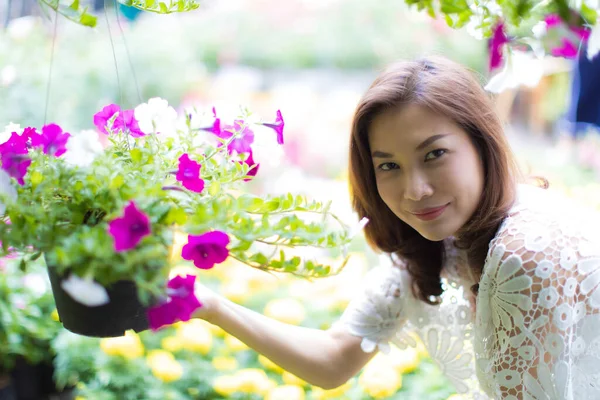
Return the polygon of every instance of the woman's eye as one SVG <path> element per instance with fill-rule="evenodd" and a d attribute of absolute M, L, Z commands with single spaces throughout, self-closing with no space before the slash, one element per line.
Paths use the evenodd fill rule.
<path fill-rule="evenodd" d="M 387 171 L 398 168 L 398 166 L 396 163 L 390 162 L 385 162 L 387 163 L 383 163 L 378 166 L 378 169 L 383 171 Z"/>
<path fill-rule="evenodd" d="M 436 149 L 426 154 L 425 159 L 425 161 L 428 161 L 436 159 L 440 157 L 447 152 L 443 149 Z"/>

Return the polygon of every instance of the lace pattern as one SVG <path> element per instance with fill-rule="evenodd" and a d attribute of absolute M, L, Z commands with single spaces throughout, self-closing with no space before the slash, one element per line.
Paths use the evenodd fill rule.
<path fill-rule="evenodd" d="M 473 283 L 461 253 L 452 246 L 452 237 L 445 242 L 447 255 L 443 276 L 444 292 L 440 306 L 430 306 L 411 296 L 409 273 L 399 268 L 379 267 L 370 276 L 370 282 L 363 293 L 352 301 L 341 320 L 352 334 L 363 337 L 363 350 L 387 349 L 390 342 L 402 346 L 413 345 L 410 334 L 417 334 L 425 344 L 430 354 L 459 392 L 473 399 L 600 399 L 600 223 L 589 214 L 541 189 L 521 186 L 516 203 L 490 244 L 476 301 L 469 292 Z"/>

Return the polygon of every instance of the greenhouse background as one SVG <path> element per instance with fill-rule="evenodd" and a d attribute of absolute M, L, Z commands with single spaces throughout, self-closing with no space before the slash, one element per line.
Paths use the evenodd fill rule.
<path fill-rule="evenodd" d="M 158 15 L 129 8 L 112 1 L 87 1 L 99 18 L 96 28 L 88 28 L 59 17 L 57 22 L 40 10 L 37 1 L 0 0 L 0 19 L 4 26 L 0 34 L 0 128 L 11 123 L 26 127 L 58 121 L 67 132 L 94 128 L 90 116 L 112 101 L 129 108 L 158 95 L 178 109 L 193 105 L 204 109 L 233 110 L 244 105 L 263 115 L 273 115 L 278 108 L 286 118 L 286 140 L 282 154 L 262 161 L 260 174 L 249 185 L 255 193 L 283 193 L 291 191 L 332 203 L 332 207 L 349 225 L 357 222 L 348 198 L 347 149 L 351 120 L 357 101 L 379 71 L 390 62 L 432 53 L 445 55 L 475 70 L 483 82 L 489 79 L 487 45 L 464 30 L 453 30 L 443 21 L 409 8 L 398 0 L 257 0 L 205 1 L 198 10 L 180 14 Z M 218 328 L 200 321 L 180 323 L 162 330 L 108 339 L 85 338 L 62 329 L 42 263 L 23 272 L 17 259 L 0 259 L 0 395 L 10 381 L 24 399 L 247 399 L 460 399 L 421 345 L 417 350 L 394 350 L 392 356 L 377 355 L 354 380 L 330 392 L 313 387 L 281 369 Z M 569 140 L 564 121 L 568 109 L 575 60 L 545 59 L 543 79 L 534 87 L 515 87 L 496 96 L 498 110 L 505 120 L 507 133 L 525 171 L 548 178 L 551 188 L 600 210 L 600 139 L 593 127 L 576 141 Z M 339 275 L 310 282 L 287 275 L 265 273 L 231 261 L 198 275 L 202 282 L 236 302 L 288 323 L 325 329 L 335 322 L 359 287 L 366 271 L 387 260 L 370 250 L 362 237 L 355 238 L 349 263 Z M 198 273 L 173 250 L 174 272 Z M 2 358 L 18 354 L 16 367 L 4 372 Z M 336 254 L 317 252 L 302 255 L 335 261 Z M 63 392 L 47 389 L 57 383 Z M 35 368 L 24 360 L 36 361 Z"/>

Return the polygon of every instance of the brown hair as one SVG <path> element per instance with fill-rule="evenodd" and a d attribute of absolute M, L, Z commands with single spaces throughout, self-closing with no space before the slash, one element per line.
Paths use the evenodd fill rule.
<path fill-rule="evenodd" d="M 407 263 L 407 268 L 413 279 L 413 292 L 422 300 L 431 304 L 437 303 L 443 291 L 440 276 L 445 257 L 443 242 L 429 241 L 395 215 L 387 206 L 378 194 L 368 138 L 368 130 L 374 117 L 386 110 L 406 104 L 415 104 L 423 106 L 452 120 L 468 133 L 484 164 L 484 184 L 483 193 L 475 213 L 456 235 L 456 246 L 467 251 L 469 264 L 477 277 L 481 275 L 489 244 L 513 202 L 519 172 L 504 134 L 503 127 L 490 99 L 473 74 L 463 66 L 441 57 L 434 56 L 414 61 L 401 62 L 393 65 L 380 74 L 361 99 L 355 112 L 350 143 L 349 174 L 353 207 L 360 217 L 367 217 L 371 220 L 364 230 L 367 240 L 374 249 L 396 255 Z"/>

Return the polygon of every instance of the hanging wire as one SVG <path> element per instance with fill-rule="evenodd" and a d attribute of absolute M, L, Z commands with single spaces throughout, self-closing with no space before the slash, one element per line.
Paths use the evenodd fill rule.
<path fill-rule="evenodd" d="M 53 35 L 52 39 L 51 52 L 50 65 L 48 75 L 46 91 L 46 96 L 43 126 L 45 126 L 47 121 L 48 110 L 49 104 L 51 84 L 52 73 L 54 62 L 55 45 L 57 36 L 57 30 L 59 13 L 55 9 L 54 26 Z"/>
<path fill-rule="evenodd" d="M 114 0 L 114 5 L 116 16 L 117 23 L 119 28 L 124 45 L 126 54 L 128 61 L 129 66 L 132 74 L 138 98 L 138 102 L 142 104 L 142 99 L 136 73 L 132 62 L 126 38 L 120 20 L 118 7 L 117 0 Z"/>
<path fill-rule="evenodd" d="M 112 51 L 116 74 L 118 89 L 119 93 L 120 105 L 123 106 L 123 97 L 122 93 L 120 80 L 118 67 L 117 60 L 114 43 L 112 37 L 108 15 L 107 8 L 107 2 L 110 0 L 104 0 L 104 13 L 107 25 Z"/>
<path fill-rule="evenodd" d="M 8 26 L 11 19 L 12 11 L 12 0 L 8 0 L 7 5 L 6 15 L 4 23 L 4 28 L 5 30 Z"/>

